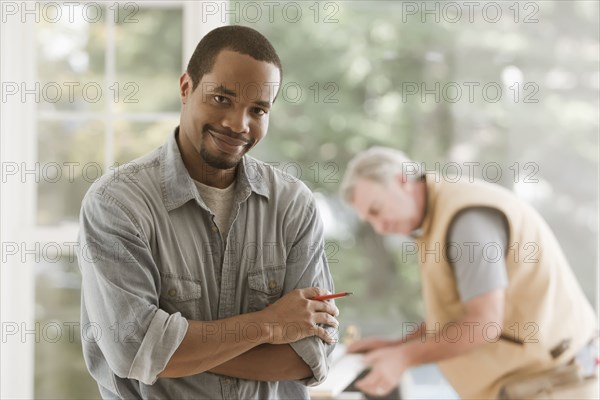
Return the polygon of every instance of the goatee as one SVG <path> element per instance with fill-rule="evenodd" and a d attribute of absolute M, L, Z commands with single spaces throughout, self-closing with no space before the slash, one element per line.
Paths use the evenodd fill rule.
<path fill-rule="evenodd" d="M 231 159 L 220 157 L 214 155 L 209 153 L 204 147 L 200 151 L 200 156 L 206 164 L 216 169 L 226 170 L 233 168 L 237 166 L 241 160 L 243 153 L 239 158 L 235 159 Z"/>

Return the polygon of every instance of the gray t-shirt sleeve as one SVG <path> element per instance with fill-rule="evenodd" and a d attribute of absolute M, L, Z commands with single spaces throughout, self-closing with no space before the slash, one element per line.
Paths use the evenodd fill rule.
<path fill-rule="evenodd" d="M 448 232 L 447 243 L 447 257 L 454 270 L 461 302 L 465 302 L 477 296 L 498 289 L 507 287 L 508 281 L 505 258 L 508 242 L 508 227 L 504 216 L 500 211 L 490 208 L 477 207 L 464 210 L 454 217 Z"/>

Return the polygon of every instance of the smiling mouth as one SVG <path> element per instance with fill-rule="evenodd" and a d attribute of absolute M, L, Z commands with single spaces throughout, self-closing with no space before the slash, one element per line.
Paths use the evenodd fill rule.
<path fill-rule="evenodd" d="M 248 142 L 238 139 L 233 138 L 228 136 L 209 129 L 208 132 L 218 149 L 228 154 L 232 154 L 233 155 L 241 153 L 248 144 Z"/>

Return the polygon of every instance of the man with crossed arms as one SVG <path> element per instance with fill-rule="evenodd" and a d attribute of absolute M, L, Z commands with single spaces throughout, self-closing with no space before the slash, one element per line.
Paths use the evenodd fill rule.
<path fill-rule="evenodd" d="M 201 40 L 180 80 L 181 114 L 180 123 L 163 146 L 121 168 L 116 176 L 105 176 L 91 186 L 84 199 L 81 212 L 80 249 L 89 249 L 78 257 L 82 276 L 82 324 L 100 327 L 100 334 L 95 341 L 83 340 L 84 359 L 104 398 L 243 399 L 296 399 L 309 397 L 306 386 L 322 382 L 327 375 L 338 311 L 333 302 L 310 300 L 314 296 L 328 293 L 334 289 L 323 248 L 323 228 L 313 196 L 304 184 L 245 154 L 267 134 L 269 115 L 281 81 L 281 62 L 268 40 L 255 30 L 237 25 L 214 29 Z"/>

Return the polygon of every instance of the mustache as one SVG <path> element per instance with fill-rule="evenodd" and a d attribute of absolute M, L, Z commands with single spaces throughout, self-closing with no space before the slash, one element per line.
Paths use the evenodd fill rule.
<path fill-rule="evenodd" d="M 227 129 L 217 128 L 214 127 L 209 125 L 205 125 L 204 129 L 204 133 L 210 130 L 230 138 L 244 142 L 246 145 L 250 145 L 254 144 L 255 140 L 254 139 L 245 137 L 232 131 Z"/>

